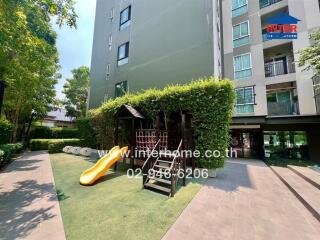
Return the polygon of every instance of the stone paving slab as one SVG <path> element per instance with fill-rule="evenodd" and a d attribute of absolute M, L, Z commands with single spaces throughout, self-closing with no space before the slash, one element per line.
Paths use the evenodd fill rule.
<path fill-rule="evenodd" d="M 295 173 L 288 168 L 272 166 L 273 167 L 271 167 L 285 183 L 294 194 L 296 194 L 299 199 L 320 222 L 320 191 L 314 186 L 300 177 Z"/>
<path fill-rule="evenodd" d="M 209 179 L 206 183 L 162 239 L 169 240 L 209 239 L 222 240 L 235 239 L 240 240 L 251 239 L 268 240 L 272 239 L 283 240 L 314 240 L 319 239 L 320 233 L 320 224 L 292 193 L 288 189 L 274 173 L 263 162 L 254 160 L 228 160 L 224 169 L 219 172 L 217 179 Z"/>
<path fill-rule="evenodd" d="M 18 239 L 43 240 L 65 240 L 65 235 L 60 210 L 59 203 L 57 198 L 49 155 L 46 151 L 38 151 L 36 152 L 27 152 L 21 157 L 14 161 L 2 172 L 0 172 L 0 240 L 14 240 Z"/>
<path fill-rule="evenodd" d="M 313 185 L 320 190 L 320 173 L 308 167 L 304 167 L 288 165 L 289 170 L 290 169 L 300 176 Z"/>

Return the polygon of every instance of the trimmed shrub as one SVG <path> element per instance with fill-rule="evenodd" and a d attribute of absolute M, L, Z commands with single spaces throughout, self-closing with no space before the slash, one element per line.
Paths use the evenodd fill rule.
<path fill-rule="evenodd" d="M 52 136 L 53 139 L 66 139 L 77 138 L 79 137 L 79 133 L 78 129 L 72 128 L 51 128 Z"/>
<path fill-rule="evenodd" d="M 53 153 L 62 152 L 62 149 L 66 146 L 82 146 L 82 140 L 78 139 L 32 139 L 30 142 L 30 148 L 32 151 L 43 150 L 49 150 L 49 153 Z"/>
<path fill-rule="evenodd" d="M 197 159 L 200 167 L 205 167 L 211 169 L 223 167 L 225 156 L 225 151 L 228 147 L 229 133 L 229 126 L 233 113 L 233 109 L 235 97 L 235 92 L 233 83 L 228 80 L 223 80 L 219 81 L 212 77 L 208 79 L 196 81 L 186 85 L 169 86 L 162 90 L 152 89 L 136 94 L 130 94 L 114 99 L 109 100 L 100 107 L 89 112 L 90 121 L 96 133 L 98 143 L 104 147 L 111 148 L 114 141 L 115 115 L 120 107 L 124 104 L 128 104 L 138 109 L 147 117 L 151 119 L 155 119 L 157 114 L 160 110 L 169 113 L 185 110 L 192 114 L 194 121 L 194 129 L 196 136 L 195 148 L 200 152 L 201 157 Z M 206 157 L 205 152 L 208 150 L 215 151 L 219 151 L 222 155 Z"/>
<path fill-rule="evenodd" d="M 13 144 L 6 144 L 0 145 L 0 167 L 1 167 L 6 164 L 10 162 L 11 161 L 11 157 L 15 154 L 21 152 L 23 149 L 23 144 L 21 143 L 17 143 Z"/>
<path fill-rule="evenodd" d="M 48 139 L 52 138 L 52 133 L 50 128 L 48 127 L 42 126 L 38 126 L 34 128 L 30 131 L 30 133 L 29 138 L 32 139 Z"/>
<path fill-rule="evenodd" d="M 92 126 L 89 118 L 81 118 L 77 120 L 77 126 L 79 134 L 79 138 L 83 139 L 84 141 L 84 145 L 87 147 L 96 148 L 97 144 L 97 142 L 94 130 Z"/>
<path fill-rule="evenodd" d="M 11 134 L 13 129 L 13 126 L 9 121 L 4 119 L 0 119 L 0 144 L 4 144 L 9 143 Z"/>
<path fill-rule="evenodd" d="M 35 127 L 30 133 L 30 139 L 63 139 L 78 138 L 79 134 L 78 129 L 66 128 L 51 128 L 42 126 L 40 127 Z"/>

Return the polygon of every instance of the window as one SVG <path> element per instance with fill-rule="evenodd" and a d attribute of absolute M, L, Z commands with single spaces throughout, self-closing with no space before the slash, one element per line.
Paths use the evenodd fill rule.
<path fill-rule="evenodd" d="M 113 7 L 110 11 L 110 19 L 112 23 L 114 19 L 114 9 Z"/>
<path fill-rule="evenodd" d="M 109 50 L 111 50 L 112 46 L 112 35 L 109 35 L 108 42 Z"/>
<path fill-rule="evenodd" d="M 115 86 L 115 97 L 120 97 L 126 94 L 128 90 L 127 81 L 122 81 L 124 82 L 117 83 Z"/>
<path fill-rule="evenodd" d="M 232 0 L 232 17 L 235 17 L 241 15 L 245 13 L 247 13 L 248 9 L 248 7 L 247 0 Z"/>
<path fill-rule="evenodd" d="M 124 44 L 123 43 L 120 47 L 119 45 L 118 52 L 118 66 L 121 66 L 128 63 L 129 51 L 129 42 L 128 42 Z"/>
<path fill-rule="evenodd" d="M 124 29 L 130 25 L 131 15 L 131 6 L 128 7 L 122 11 L 121 10 L 120 17 L 120 31 Z"/>
<path fill-rule="evenodd" d="M 233 44 L 234 48 L 245 45 L 249 43 L 249 22 L 248 21 L 241 23 L 234 26 L 233 27 Z"/>
<path fill-rule="evenodd" d="M 107 70 L 106 71 L 107 75 L 110 75 L 110 64 L 107 64 Z"/>
<path fill-rule="evenodd" d="M 241 55 L 234 57 L 234 78 L 236 79 L 240 79 L 247 78 L 252 76 L 251 55 L 251 54 L 250 53 L 242 55 Z"/>
<path fill-rule="evenodd" d="M 254 87 L 252 86 L 250 87 L 240 88 L 236 89 L 236 98 L 237 96 L 236 103 L 236 113 L 239 114 L 253 113 L 254 111 L 254 97 Z"/>

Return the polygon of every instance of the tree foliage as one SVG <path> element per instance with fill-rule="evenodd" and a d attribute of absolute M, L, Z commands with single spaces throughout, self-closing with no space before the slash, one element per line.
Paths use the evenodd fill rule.
<path fill-rule="evenodd" d="M 89 82 L 90 76 L 90 71 L 88 67 L 83 66 L 72 70 L 73 77 L 71 79 L 67 79 L 67 81 L 65 85 L 64 84 L 64 89 L 63 93 L 66 95 L 65 107 L 67 111 L 67 116 L 78 118 L 81 117 L 85 117 L 86 113 L 86 104 L 88 93 Z"/>
<path fill-rule="evenodd" d="M 316 74 L 320 75 L 320 29 L 319 29 L 310 34 L 311 43 L 312 42 L 310 46 L 305 48 L 300 51 L 299 52 L 300 55 L 299 60 L 299 66 L 301 67 L 305 67 L 305 70 L 310 70 L 310 69 L 314 70 Z"/>
<path fill-rule="evenodd" d="M 56 38 L 56 34 L 52 29 L 50 23 L 50 17 L 55 16 L 59 25 L 65 23 L 71 26 L 75 26 L 76 16 L 73 7 L 73 0 L 0 0 L 0 79 L 4 80 L 7 86 L 5 94 L 4 105 L 4 111 L 6 118 L 13 123 L 14 127 L 11 141 L 15 142 L 19 123 L 23 125 L 30 117 L 31 113 L 39 118 L 43 117 L 49 110 L 49 106 L 54 102 L 55 93 L 54 86 L 60 76 L 57 72 L 59 68 L 58 53 L 55 46 Z"/>

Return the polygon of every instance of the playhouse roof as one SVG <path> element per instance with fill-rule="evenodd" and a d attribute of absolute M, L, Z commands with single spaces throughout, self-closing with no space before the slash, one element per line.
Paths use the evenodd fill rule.
<path fill-rule="evenodd" d="M 129 105 L 122 105 L 118 111 L 117 114 L 117 116 L 119 116 L 123 115 L 124 110 L 125 111 L 129 113 L 130 113 L 131 116 L 135 118 L 145 119 L 145 117 L 137 110 L 131 106 Z"/>

